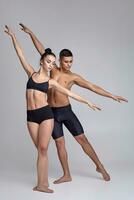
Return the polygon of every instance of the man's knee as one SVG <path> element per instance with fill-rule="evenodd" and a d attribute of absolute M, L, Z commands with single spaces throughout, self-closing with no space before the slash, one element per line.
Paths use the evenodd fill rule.
<path fill-rule="evenodd" d="M 75 136 L 75 138 L 79 144 L 83 145 L 88 143 L 88 140 L 84 134 L 80 134 L 82 135 Z"/>
<path fill-rule="evenodd" d="M 65 149 L 65 142 L 64 137 L 61 137 L 57 139 L 56 138 L 55 142 L 58 149 L 63 149 L 61 150 Z"/>

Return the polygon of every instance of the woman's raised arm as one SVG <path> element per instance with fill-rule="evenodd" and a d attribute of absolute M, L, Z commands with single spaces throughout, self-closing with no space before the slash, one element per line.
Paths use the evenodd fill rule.
<path fill-rule="evenodd" d="M 14 47 L 21 63 L 28 76 L 30 76 L 34 71 L 33 67 L 28 63 L 25 57 L 22 49 L 18 41 L 19 40 L 17 40 L 15 35 L 11 29 L 12 28 L 9 28 L 6 24 L 5 29 L 5 33 L 6 33 L 11 37 L 13 44 Z"/>

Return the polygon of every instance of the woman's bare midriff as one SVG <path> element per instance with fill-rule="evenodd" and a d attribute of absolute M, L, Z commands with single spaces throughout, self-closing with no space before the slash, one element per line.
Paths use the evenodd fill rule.
<path fill-rule="evenodd" d="M 26 91 L 26 96 L 27 106 L 27 110 L 32 110 L 40 108 L 48 105 L 47 99 L 47 95 L 43 92 L 38 91 L 38 90 L 29 89 L 27 90 Z"/>

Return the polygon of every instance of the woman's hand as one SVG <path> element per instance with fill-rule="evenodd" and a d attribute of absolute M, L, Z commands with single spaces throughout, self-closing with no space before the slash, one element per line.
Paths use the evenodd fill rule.
<path fill-rule="evenodd" d="M 14 36 L 14 34 L 10 27 L 9 28 L 6 24 L 5 27 L 5 28 L 4 32 L 11 36 Z"/>
<path fill-rule="evenodd" d="M 93 109 L 93 110 L 97 110 L 95 109 L 100 110 L 102 109 L 96 105 L 91 103 L 91 102 L 88 101 L 87 103 L 89 107 Z"/>
<path fill-rule="evenodd" d="M 31 32 L 31 30 L 23 24 L 21 23 L 18 24 L 21 26 L 21 30 L 22 30 L 26 33 L 30 34 Z"/>

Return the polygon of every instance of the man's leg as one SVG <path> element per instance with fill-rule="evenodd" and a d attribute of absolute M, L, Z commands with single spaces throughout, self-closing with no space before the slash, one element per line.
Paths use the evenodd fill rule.
<path fill-rule="evenodd" d="M 63 170 L 63 176 L 60 178 L 54 181 L 55 185 L 56 184 L 64 182 L 67 182 L 72 180 L 69 169 L 68 163 L 68 159 L 67 152 L 65 146 L 65 142 L 63 130 L 63 119 L 65 116 L 66 107 L 63 107 L 59 108 L 53 108 L 52 107 L 55 118 L 54 123 L 54 127 L 53 131 L 52 136 L 55 141 L 55 142 L 57 149 L 58 156 Z"/>
<path fill-rule="evenodd" d="M 76 140 L 81 146 L 83 150 L 92 160 L 94 162 L 96 166 L 96 171 L 101 173 L 105 181 L 109 181 L 110 180 L 110 176 L 109 175 L 106 171 L 99 159 L 93 148 L 84 134 L 80 134 L 80 135 L 74 137 Z"/>
<path fill-rule="evenodd" d="M 83 150 L 92 160 L 95 163 L 96 167 L 96 171 L 101 173 L 104 179 L 104 180 L 108 181 L 110 180 L 110 176 L 109 175 L 104 168 L 95 152 L 93 148 L 89 142 L 84 134 L 84 131 L 82 126 L 80 122 L 77 117 L 72 110 L 71 108 L 68 112 L 69 112 L 68 116 L 69 116 L 64 122 L 64 124 L 66 127 L 72 134 L 75 138 L 76 140 L 81 146 Z"/>
<path fill-rule="evenodd" d="M 55 185 L 56 184 L 64 182 L 68 182 L 72 180 L 69 169 L 68 162 L 68 157 L 67 152 L 65 146 L 65 141 L 64 137 L 65 136 L 61 137 L 55 140 L 55 142 L 57 149 L 58 156 L 63 170 L 63 174 L 64 173 L 62 177 L 54 181 Z"/>

